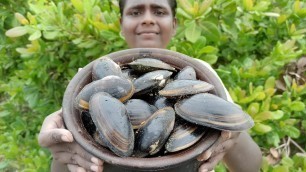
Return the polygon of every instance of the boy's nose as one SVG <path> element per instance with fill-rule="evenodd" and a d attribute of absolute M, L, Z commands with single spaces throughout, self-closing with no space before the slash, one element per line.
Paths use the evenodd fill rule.
<path fill-rule="evenodd" d="M 149 13 L 151 12 L 146 12 L 144 15 L 143 19 L 142 24 L 150 25 L 151 24 L 155 24 L 155 20 L 153 14 Z"/>

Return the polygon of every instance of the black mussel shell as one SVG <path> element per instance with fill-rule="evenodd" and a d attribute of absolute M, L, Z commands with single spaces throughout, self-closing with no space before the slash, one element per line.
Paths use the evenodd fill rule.
<path fill-rule="evenodd" d="M 135 94 L 145 94 L 156 88 L 159 88 L 164 86 L 167 80 L 172 74 L 172 72 L 165 70 L 158 70 L 150 72 L 149 72 L 141 76 L 135 80 L 134 81 L 133 83 L 135 88 Z"/>
<path fill-rule="evenodd" d="M 214 86 L 204 81 L 198 80 L 174 80 L 166 85 L 163 89 L 159 91 L 159 93 L 161 96 L 170 97 L 183 96 L 190 95 L 207 92 L 213 89 L 214 87 Z"/>
<path fill-rule="evenodd" d="M 139 157 L 144 157 L 148 155 L 153 155 L 157 153 L 164 145 L 168 138 L 174 126 L 175 118 L 175 113 L 172 107 L 166 107 L 157 111 L 144 123 L 142 127 L 137 130 L 135 134 L 135 149 L 134 156 Z"/>
<path fill-rule="evenodd" d="M 106 145 L 106 142 L 105 144 L 103 140 L 102 139 L 102 137 L 103 137 L 98 130 L 96 130 L 93 134 L 92 136 L 95 141 L 99 144 L 104 147 L 108 147 Z"/>
<path fill-rule="evenodd" d="M 131 123 L 133 127 L 133 129 L 138 129 L 141 125 L 143 123 L 158 109 L 149 104 L 143 100 L 139 99 L 129 99 L 125 104 L 127 111 L 128 116 Z"/>
<path fill-rule="evenodd" d="M 106 95 L 102 93 L 95 93 L 91 98 L 89 104 L 89 111 L 92 117 L 92 119 L 96 126 L 105 145 L 117 155 L 122 157 L 126 157 L 131 155 L 133 151 L 134 147 L 134 135 L 131 123 L 130 123 L 128 118 L 126 109 L 124 104 L 117 99 Z"/>
<path fill-rule="evenodd" d="M 246 130 L 252 127 L 254 123 L 250 116 L 243 111 L 243 110 L 233 103 L 232 103 L 212 94 L 206 93 L 201 93 L 192 96 L 192 97 L 184 99 L 180 101 L 175 104 L 175 110 L 178 115 L 184 119 L 190 122 L 200 125 L 222 130 L 237 131 L 241 131 Z"/>
<path fill-rule="evenodd" d="M 133 95 L 134 91 L 134 87 L 131 81 L 125 78 L 120 77 L 111 75 L 99 80 L 94 81 L 86 85 L 80 92 L 76 98 L 75 103 L 77 108 L 80 109 L 88 109 L 88 103 L 91 96 L 96 93 L 101 92 L 105 92 L 118 99 L 123 102 L 127 100 Z"/>
<path fill-rule="evenodd" d="M 136 74 L 133 69 L 125 68 L 126 69 L 122 69 L 122 76 L 132 81 L 133 81 L 140 76 Z"/>
<path fill-rule="evenodd" d="M 177 80 L 194 80 L 198 79 L 196 77 L 196 73 L 194 69 L 195 68 L 189 67 L 191 66 L 187 66 L 185 67 L 176 75 L 174 79 Z"/>
<path fill-rule="evenodd" d="M 184 121 L 181 120 L 178 124 L 175 125 L 173 130 L 167 141 L 165 145 L 167 153 L 168 152 L 176 152 L 190 147 L 199 141 L 206 132 L 208 132 L 208 128 L 206 127 L 200 126 Z"/>
<path fill-rule="evenodd" d="M 91 135 L 93 135 L 95 133 L 96 129 L 96 127 L 92 120 L 90 113 L 87 111 L 81 111 L 81 118 L 85 128 L 87 132 Z"/>
<path fill-rule="evenodd" d="M 163 70 L 176 71 L 175 68 L 164 62 L 160 60 L 151 58 L 140 58 L 142 59 L 138 59 L 128 64 L 131 68 L 140 73 L 145 73 L 157 70 Z"/>
<path fill-rule="evenodd" d="M 98 80 L 103 78 L 107 76 L 113 75 L 121 77 L 122 76 L 122 72 L 120 66 L 114 62 L 114 61 L 107 57 L 103 57 L 103 58 L 98 59 L 94 62 L 92 70 L 92 76 L 93 80 Z"/>
<path fill-rule="evenodd" d="M 160 96 L 159 96 L 154 103 L 154 106 L 158 109 L 159 109 L 170 106 L 170 107 L 174 107 L 175 101 L 172 99 L 167 99 L 166 97 Z"/>

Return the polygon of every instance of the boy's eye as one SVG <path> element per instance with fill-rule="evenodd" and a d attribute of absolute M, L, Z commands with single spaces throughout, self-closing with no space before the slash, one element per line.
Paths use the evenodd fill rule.
<path fill-rule="evenodd" d="M 141 11 L 137 10 L 134 10 L 129 13 L 131 16 L 137 16 L 141 14 Z"/>
<path fill-rule="evenodd" d="M 162 10 L 156 10 L 155 13 L 156 15 L 161 16 L 167 14 Z"/>

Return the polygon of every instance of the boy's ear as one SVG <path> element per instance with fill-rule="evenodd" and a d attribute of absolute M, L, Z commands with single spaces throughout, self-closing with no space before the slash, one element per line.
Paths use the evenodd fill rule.
<path fill-rule="evenodd" d="M 121 28 L 120 33 L 120 35 L 124 37 L 124 33 Z M 120 18 L 120 26 L 122 26 L 122 18 Z"/>
<path fill-rule="evenodd" d="M 173 21 L 173 31 L 172 35 L 173 37 L 176 33 L 177 27 L 177 18 L 174 18 Z"/>

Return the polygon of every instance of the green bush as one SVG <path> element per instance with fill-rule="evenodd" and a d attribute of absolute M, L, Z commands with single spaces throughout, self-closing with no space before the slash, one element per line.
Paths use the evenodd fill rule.
<path fill-rule="evenodd" d="M 253 117 L 256 126 L 248 131 L 260 147 L 264 155 L 263 172 L 278 172 L 295 171 L 300 172 L 306 169 L 306 140 L 305 136 L 306 126 L 305 109 L 306 95 L 305 72 L 301 73 L 287 72 L 287 65 L 296 61 L 305 54 L 306 50 L 306 4 L 302 1 L 282 0 L 178 0 L 179 6 L 177 11 L 178 23 L 177 35 L 172 41 L 168 48 L 208 62 L 215 68 L 228 89 L 235 102 Z M 64 91 L 69 81 L 74 75 L 79 67 L 83 67 L 91 61 L 105 54 L 127 48 L 123 39 L 120 35 L 119 10 L 116 0 L 73 0 L 67 1 L 53 0 L 32 0 L 24 1 L 2 0 L 0 4 L 0 75 L 1 79 L 0 96 L 1 103 L 0 110 L 0 171 L 48 171 L 51 159 L 50 154 L 47 150 L 40 148 L 37 142 L 37 135 L 43 120 L 47 115 L 60 108 Z M 219 164 L 215 171 L 226 171 L 223 165 Z M 283 81 L 284 89 L 277 87 Z M 303 82 L 297 82 L 301 77 Z"/>

